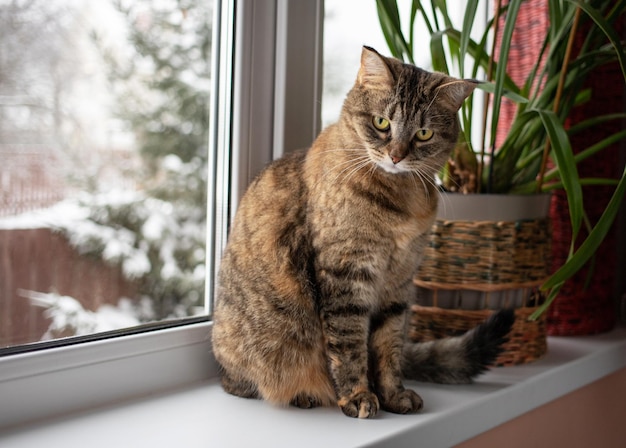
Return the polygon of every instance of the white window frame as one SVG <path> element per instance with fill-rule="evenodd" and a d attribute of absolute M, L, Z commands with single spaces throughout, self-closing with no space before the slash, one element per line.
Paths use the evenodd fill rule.
<path fill-rule="evenodd" d="M 291 149 L 308 146 L 320 129 L 320 108 L 321 93 L 323 0 L 224 0 L 216 10 L 219 26 L 215 26 L 214 37 L 223 58 L 234 45 L 233 64 L 214 64 L 213 129 L 210 143 L 232 148 L 229 155 L 212 157 L 208 169 L 219 171 L 225 167 L 230 168 L 230 184 L 220 183 L 209 191 L 209 210 L 216 210 L 215 216 L 209 216 L 209 234 L 223 234 L 249 181 L 272 159 Z M 216 376 L 217 366 L 210 352 L 211 325 L 209 321 L 188 325 L 0 357 L 0 429 L 16 426 L 174 389 Z M 221 254 L 226 238 L 208 239 L 209 253 Z M 219 269 L 217 262 L 209 268 L 208 295 L 212 297 L 214 273 Z"/>

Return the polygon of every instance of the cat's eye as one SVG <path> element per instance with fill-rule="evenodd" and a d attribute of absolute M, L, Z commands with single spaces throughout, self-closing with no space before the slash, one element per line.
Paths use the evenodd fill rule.
<path fill-rule="evenodd" d="M 416 136 L 417 140 L 422 141 L 426 141 L 431 139 L 434 133 L 432 130 L 428 129 L 421 129 L 417 131 Z"/>
<path fill-rule="evenodd" d="M 375 116 L 374 118 L 373 116 L 373 124 L 376 129 L 380 131 L 385 132 L 389 130 L 390 128 L 390 124 L 389 120 L 379 116 Z"/>

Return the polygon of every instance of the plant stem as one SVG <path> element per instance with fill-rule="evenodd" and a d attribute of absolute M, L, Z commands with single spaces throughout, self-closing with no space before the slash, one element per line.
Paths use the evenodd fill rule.
<path fill-rule="evenodd" d="M 574 41 L 581 13 L 580 7 L 577 7 L 570 32 L 564 57 L 563 68 L 560 73 L 556 94 L 553 106 L 553 111 L 558 114 L 558 110 L 559 108 L 568 68 Z M 547 162 L 550 150 L 550 140 L 546 138 L 537 184 L 537 193 L 541 192 L 544 180 L 545 172 L 547 168 Z"/>

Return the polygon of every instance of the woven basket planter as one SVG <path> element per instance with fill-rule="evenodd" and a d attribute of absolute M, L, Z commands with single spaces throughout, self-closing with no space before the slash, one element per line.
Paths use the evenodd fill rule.
<path fill-rule="evenodd" d="M 438 307 L 413 305 L 409 326 L 408 338 L 416 342 L 425 342 L 452 336 L 458 336 L 475 327 L 489 317 L 494 311 L 486 309 L 478 310 L 443 309 Z M 547 350 L 546 327 L 545 313 L 536 322 L 530 322 L 528 318 L 535 310 L 534 306 L 515 309 L 515 320 L 508 341 L 504 346 L 504 350 L 494 362 L 494 366 L 511 366 L 533 361 L 544 355 Z"/>
<path fill-rule="evenodd" d="M 425 341 L 460 334 L 474 327 L 497 309 L 514 308 L 516 317 L 513 330 L 502 354 L 496 361 L 495 365 L 511 365 L 529 362 L 542 356 L 547 350 L 545 316 L 534 322 L 528 319 L 544 299 L 537 289 L 548 276 L 550 265 L 550 221 L 546 218 L 550 196 L 542 195 L 536 197 L 488 195 L 445 195 L 441 202 L 438 218 L 433 226 L 415 282 L 418 287 L 417 303 L 413 307 L 408 336 L 415 341 Z M 521 209 L 514 206 L 515 201 L 521 201 Z M 464 206 L 468 207 L 469 215 L 465 215 Z M 482 215 L 489 219 L 475 219 Z M 461 219 L 467 216 L 472 219 Z"/>

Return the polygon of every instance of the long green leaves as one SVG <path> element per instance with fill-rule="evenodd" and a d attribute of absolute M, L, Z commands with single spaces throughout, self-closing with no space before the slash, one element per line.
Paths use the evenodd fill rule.
<path fill-rule="evenodd" d="M 512 37 L 522 0 L 511 0 L 509 4 L 502 36 L 498 61 L 500 62 L 497 66 L 495 72 L 495 90 L 492 97 L 493 107 L 491 114 L 491 148 L 495 143 L 495 138 L 499 124 L 499 116 L 501 105 L 501 101 L 504 89 L 504 82 L 506 75 L 507 63 L 512 41 Z M 489 169 L 495 169 L 492 163 Z"/>
<path fill-rule="evenodd" d="M 405 55 L 409 62 L 413 63 L 413 57 L 412 50 L 403 33 L 400 20 L 400 16 L 397 4 L 395 0 L 377 0 L 376 2 L 379 20 L 386 42 L 393 56 L 399 59 L 405 60 Z"/>
<path fill-rule="evenodd" d="M 471 39 L 471 35 L 478 7 L 478 0 L 470 0 L 466 2 L 465 8 L 466 8 L 463 22 L 459 50 L 459 69 L 461 78 L 466 76 L 464 67 L 465 65 L 465 56 L 468 51 L 469 43 Z"/>
<path fill-rule="evenodd" d="M 551 290 L 547 301 L 530 317 L 534 319 L 541 315 L 551 304 L 562 284 L 580 270 L 589 260 L 597 250 L 609 231 L 617 215 L 622 202 L 626 193 L 626 169 L 625 169 L 617 187 L 614 192 L 609 203 L 598 221 L 582 244 L 554 274 L 542 285 L 542 289 Z"/>
<path fill-rule="evenodd" d="M 624 45 L 616 31 L 602 15 L 598 9 L 596 9 L 589 4 L 580 0 L 566 0 L 569 2 L 574 4 L 585 12 L 595 23 L 608 39 L 613 47 L 624 78 L 626 81 L 626 55 L 624 51 Z M 622 12 L 624 9 L 624 2 L 617 2 L 621 8 Z M 621 10 L 615 10 L 613 14 L 618 14 Z"/>
<path fill-rule="evenodd" d="M 563 184 L 568 198 L 568 203 L 572 228 L 572 242 L 575 241 L 581 226 L 584 212 L 583 207 L 583 195 L 576 166 L 568 136 L 559 119 L 553 111 L 539 110 L 535 111 L 539 116 L 549 137 Z"/>

